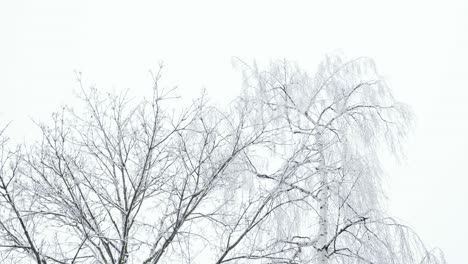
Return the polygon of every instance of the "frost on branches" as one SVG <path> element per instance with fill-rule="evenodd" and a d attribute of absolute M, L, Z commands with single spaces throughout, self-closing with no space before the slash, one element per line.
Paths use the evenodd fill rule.
<path fill-rule="evenodd" d="M 274 63 L 266 70 L 238 61 L 237 66 L 243 71 L 244 87 L 241 95 L 226 108 L 215 108 L 204 95 L 185 108 L 174 92 L 158 85 L 162 71 L 155 75 L 152 93 L 139 101 L 125 94 L 102 94 L 95 89 L 84 88 L 79 77 L 82 107 L 74 110 L 66 108 L 52 115 L 52 121 L 37 124 L 43 137 L 35 143 L 13 148 L 9 144 L 5 128 L 0 131 L 0 259 L 2 263 L 101 263 L 112 264 L 135 263 L 315 263 L 323 264 L 342 263 L 444 263 L 442 253 L 437 250 L 428 250 L 413 231 L 385 214 L 379 153 L 388 151 L 396 155 L 401 154 L 401 141 L 411 125 L 411 114 L 407 106 L 396 101 L 370 59 L 362 57 L 348 62 L 334 56 L 323 61 L 314 76 L 286 61 Z"/>

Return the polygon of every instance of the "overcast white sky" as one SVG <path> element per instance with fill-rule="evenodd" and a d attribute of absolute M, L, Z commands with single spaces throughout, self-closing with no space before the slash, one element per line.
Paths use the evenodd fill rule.
<path fill-rule="evenodd" d="M 74 70 L 82 71 L 86 83 L 108 90 L 133 89 L 138 92 L 150 88 L 151 79 L 148 70 L 155 69 L 161 59 L 166 63 L 166 83 L 179 85 L 181 94 L 192 96 L 205 87 L 214 100 L 222 100 L 236 94 L 240 87 L 240 76 L 231 66 L 232 55 L 248 61 L 255 58 L 262 62 L 277 58 L 294 60 L 313 71 L 324 55 L 340 52 L 350 57 L 367 56 L 374 58 L 380 71 L 393 89 L 397 98 L 411 105 L 417 116 L 417 126 L 408 143 L 406 160 L 402 165 L 388 162 L 389 174 L 388 183 L 391 213 L 412 226 L 430 246 L 437 246 L 444 249 L 448 263 L 466 263 L 466 249 L 468 234 L 468 175 L 465 167 L 468 163 L 468 67 L 468 1 L 461 1 L 271 1 L 163 1 L 45 1 L 0 1 L 0 124 L 14 120 L 10 133 L 18 139 L 33 136 L 30 118 L 45 120 L 52 111 L 73 100 L 73 90 L 77 88 Z"/>

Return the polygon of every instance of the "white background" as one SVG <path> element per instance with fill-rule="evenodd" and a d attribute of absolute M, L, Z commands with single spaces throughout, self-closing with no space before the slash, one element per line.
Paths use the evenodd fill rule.
<path fill-rule="evenodd" d="M 231 59 L 235 55 L 251 63 L 253 57 L 264 63 L 272 59 L 289 59 L 298 62 L 313 73 L 316 66 L 326 54 L 345 53 L 347 57 L 368 56 L 374 58 L 380 71 L 394 91 L 397 99 L 412 105 L 417 117 L 417 125 L 406 146 L 407 159 L 403 163 L 387 162 L 388 172 L 387 184 L 390 213 L 413 227 L 429 245 L 442 248 L 449 263 L 465 263 L 468 232 L 468 176 L 466 168 L 468 164 L 468 106 L 468 4 L 463 1 L 309 1 L 233 1 L 229 3 L 222 1 L 147 1 L 4 1 L 0 2 L 0 125 L 13 120 L 9 134 L 16 140 L 32 139 L 38 132 L 31 120 L 45 120 L 63 104 L 73 104 L 73 91 L 78 88 L 74 71 L 82 71 L 86 85 L 95 85 L 100 89 L 117 91 L 130 88 L 137 93 L 151 88 L 151 79 L 148 71 L 156 69 L 159 61 L 163 60 L 166 66 L 164 84 L 179 86 L 181 94 L 187 97 L 196 96 L 204 86 L 213 100 L 223 102 L 237 94 L 241 86 L 240 75 L 232 68 Z"/>

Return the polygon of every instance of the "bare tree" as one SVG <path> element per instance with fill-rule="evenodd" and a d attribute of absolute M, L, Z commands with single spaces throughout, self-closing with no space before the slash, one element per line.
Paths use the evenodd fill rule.
<path fill-rule="evenodd" d="M 1 196 L 0 211 L 0 255 L 5 262 L 18 263 L 146 263 L 438 263 L 444 260 L 428 251 L 413 232 L 385 214 L 380 180 L 382 174 L 378 157 L 383 145 L 396 154 L 400 153 L 400 142 L 410 125 L 411 115 L 407 107 L 394 100 L 389 89 L 377 73 L 371 60 L 362 58 L 346 62 L 336 58 L 329 58 L 321 64 L 316 75 L 311 77 L 292 63 L 284 62 L 275 63 L 265 71 L 243 64 L 245 85 L 244 93 L 224 109 L 212 107 L 204 94 L 187 107 L 182 107 L 172 90 L 159 87 L 161 69 L 154 77 L 154 85 L 151 96 L 138 101 L 125 93 L 103 95 L 95 89 L 84 88 L 79 75 L 80 93 L 84 108 L 76 110 L 65 108 L 53 115 L 50 123 L 37 123 L 42 132 L 42 141 L 10 151 L 2 129 L 0 185 Z"/>
<path fill-rule="evenodd" d="M 31 214 L 26 212 L 34 203 L 30 196 L 26 193 L 21 183 L 20 174 L 20 162 L 22 157 L 18 148 L 13 151 L 8 149 L 8 144 L 9 138 L 5 136 L 5 131 L 8 126 L 6 126 L 0 130 L 0 193 L 1 197 L 0 206 L 0 237 L 1 241 L 0 248 L 2 254 L 0 256 L 3 263 L 12 263 L 15 261 L 21 260 L 29 256 L 37 263 L 45 263 L 45 259 L 41 256 L 40 247 L 35 239 L 35 229 L 39 222 L 35 220 Z"/>

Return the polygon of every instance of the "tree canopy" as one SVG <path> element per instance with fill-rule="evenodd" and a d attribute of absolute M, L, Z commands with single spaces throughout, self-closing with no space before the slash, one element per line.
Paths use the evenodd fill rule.
<path fill-rule="evenodd" d="M 346 60 L 339 57 L 328 57 L 320 64 L 316 73 L 311 74 L 289 61 L 276 61 L 264 70 L 238 60 L 237 66 L 242 71 L 244 86 L 241 94 L 225 108 L 216 107 L 203 95 L 184 108 L 173 94 L 173 90 L 160 86 L 161 70 L 156 74 L 150 94 L 140 100 L 122 94 L 102 94 L 96 89 L 84 88 L 79 77 L 82 107 L 75 109 L 65 108 L 53 114 L 51 120 L 38 124 L 43 139 L 34 143 L 16 147 L 10 146 L 6 129 L 0 130 L 0 258 L 3 263 L 146 263 L 399 263 L 444 263 L 443 254 L 437 250 L 428 250 L 412 229 L 399 223 L 385 212 L 380 153 L 387 151 L 395 155 L 401 154 L 403 141 L 411 125 L 412 115 L 409 107 L 397 101 L 369 57 Z"/>

